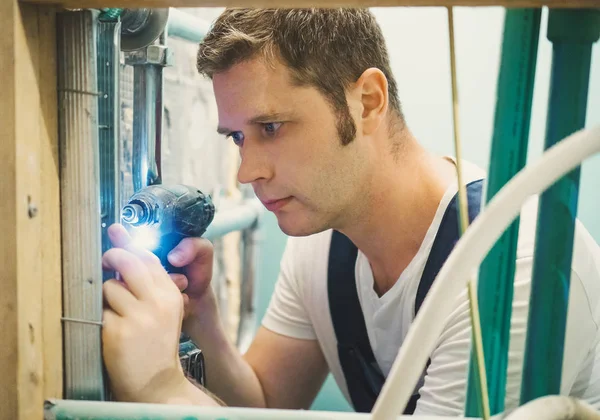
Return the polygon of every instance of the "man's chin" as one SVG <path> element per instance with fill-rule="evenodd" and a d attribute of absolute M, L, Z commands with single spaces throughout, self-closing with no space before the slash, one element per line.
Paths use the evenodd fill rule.
<path fill-rule="evenodd" d="M 278 224 L 283 233 L 289 236 L 298 237 L 309 236 L 323 231 L 327 229 L 320 227 L 307 223 L 305 224 L 299 223 L 296 221 L 285 220 L 285 217 L 277 217 Z"/>

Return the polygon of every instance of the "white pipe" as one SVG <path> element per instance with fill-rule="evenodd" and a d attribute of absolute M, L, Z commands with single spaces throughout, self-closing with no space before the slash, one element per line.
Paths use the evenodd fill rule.
<path fill-rule="evenodd" d="M 591 129 L 580 131 L 566 138 L 545 152 L 539 161 L 523 169 L 497 193 L 466 231 L 458 242 L 440 271 L 408 332 L 404 343 L 401 347 L 387 379 L 372 411 L 373 419 L 378 420 L 394 418 L 403 411 L 410 396 L 439 337 L 443 331 L 447 319 L 455 305 L 454 297 L 458 296 L 493 245 L 517 216 L 526 200 L 531 196 L 544 191 L 561 177 L 579 165 L 585 158 L 600 151 L 600 126 Z"/>
<path fill-rule="evenodd" d="M 546 396 L 532 401 L 518 408 L 504 416 L 502 418 L 506 420 L 528 420 L 533 419 L 556 420 L 567 420 L 571 419 L 584 420 L 600 420 L 600 414 L 589 404 L 585 402 L 571 397 L 561 396 Z"/>

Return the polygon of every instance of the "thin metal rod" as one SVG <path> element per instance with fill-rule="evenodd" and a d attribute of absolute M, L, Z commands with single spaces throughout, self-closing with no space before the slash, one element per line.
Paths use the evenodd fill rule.
<path fill-rule="evenodd" d="M 462 235 L 467 230 L 469 223 L 467 194 L 462 174 L 462 159 L 459 123 L 459 114 L 456 60 L 454 34 L 454 27 L 453 8 L 448 6 L 449 48 L 450 46 L 451 72 L 451 80 L 452 84 L 454 140 L 456 160 L 456 164 L 459 199 L 459 208 L 460 224 L 459 229 Z M 481 330 L 478 299 L 476 288 L 471 278 L 467 284 L 470 308 L 470 314 L 472 329 L 473 347 L 476 357 L 476 364 L 478 379 L 480 403 L 483 419 L 487 420 L 490 416 L 489 403 L 483 346 L 481 335 Z"/>
<path fill-rule="evenodd" d="M 525 166 L 526 161 L 540 30 L 541 9 L 506 9 L 501 60 L 498 82 L 494 129 L 491 148 L 489 172 L 486 187 L 487 203 L 514 176 Z M 504 411 L 506 388 L 506 378 L 512 307 L 514 278 L 519 222 L 518 217 L 497 242 L 481 265 L 479 272 L 478 293 L 490 404 L 490 414 L 494 415 Z M 481 417 L 478 385 L 475 375 L 475 355 L 471 354 L 465 413 L 467 417 Z"/>
<path fill-rule="evenodd" d="M 102 320 L 102 289 L 99 170 L 98 121 L 98 97 L 93 95 L 82 95 L 74 92 L 91 92 L 97 89 L 96 12 L 86 10 L 74 12 L 62 12 L 57 15 L 58 40 L 59 128 L 61 173 L 61 197 L 63 272 L 63 319 Z M 98 400 L 104 399 L 101 346 L 101 329 L 80 323 L 65 322 L 64 329 L 65 394 L 67 398 Z"/>
<path fill-rule="evenodd" d="M 194 16 L 189 13 L 180 10 L 176 8 L 169 8 L 168 29 L 168 33 L 170 37 L 174 37 L 196 43 L 200 43 L 209 30 L 210 24 L 207 22 Z"/>

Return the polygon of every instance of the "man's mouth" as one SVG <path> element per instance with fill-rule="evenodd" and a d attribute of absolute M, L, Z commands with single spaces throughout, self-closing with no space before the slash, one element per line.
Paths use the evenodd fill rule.
<path fill-rule="evenodd" d="M 286 197 L 286 198 L 267 200 L 261 200 L 266 209 L 272 212 L 275 212 L 279 210 L 284 206 L 291 201 L 292 197 Z"/>

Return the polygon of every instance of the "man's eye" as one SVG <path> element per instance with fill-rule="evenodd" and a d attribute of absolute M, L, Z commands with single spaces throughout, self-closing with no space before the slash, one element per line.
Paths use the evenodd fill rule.
<path fill-rule="evenodd" d="M 233 132 L 228 135 L 228 138 L 231 138 L 235 145 L 240 146 L 242 145 L 244 140 L 244 136 L 242 132 L 238 131 L 234 132 Z"/>
<path fill-rule="evenodd" d="M 276 122 L 270 122 L 272 123 L 267 123 L 263 124 L 263 129 L 266 135 L 269 136 L 273 136 L 279 129 L 282 125 L 284 123 Z"/>

